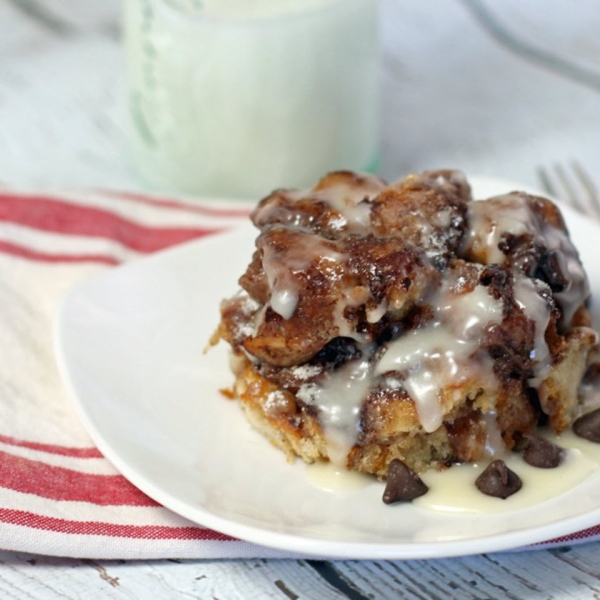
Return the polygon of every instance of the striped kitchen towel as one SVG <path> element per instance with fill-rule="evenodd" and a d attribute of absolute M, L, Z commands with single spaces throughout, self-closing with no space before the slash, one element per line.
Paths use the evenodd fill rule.
<path fill-rule="evenodd" d="M 237 540 L 189 522 L 161 506 L 129 483 L 96 449 L 77 418 L 59 376 L 53 354 L 52 323 L 60 298 L 73 283 L 113 266 L 185 241 L 226 230 L 246 219 L 249 207 L 234 203 L 186 201 L 107 191 L 31 194 L 0 191 L 0 300 L 2 307 L 0 334 L 0 549 L 59 556 L 112 559 L 163 558 L 245 558 L 292 556 L 284 553 Z M 550 543 L 569 543 L 600 538 L 600 526 Z"/>
<path fill-rule="evenodd" d="M 50 555 L 95 558 L 156 558 L 277 556 L 277 552 L 236 540 L 186 521 L 154 502 L 123 478 L 93 445 L 75 415 L 58 374 L 53 353 L 52 321 L 61 297 L 72 284 L 101 270 L 173 245 L 231 228 L 247 217 L 248 209 L 238 204 L 189 202 L 133 194 L 98 191 L 82 193 L 23 194 L 0 190 L 0 299 L 2 307 L 0 338 L 0 548 Z"/>

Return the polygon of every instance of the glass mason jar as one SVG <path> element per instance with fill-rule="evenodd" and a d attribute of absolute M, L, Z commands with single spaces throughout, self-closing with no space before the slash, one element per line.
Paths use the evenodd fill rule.
<path fill-rule="evenodd" d="M 129 109 L 131 118 L 130 147 L 133 162 L 143 179 L 156 189 L 185 192 L 203 196 L 260 197 L 279 187 L 305 187 L 313 184 L 328 171 L 337 169 L 374 170 L 378 149 L 379 62 L 377 32 L 377 0 L 125 0 L 125 43 L 127 56 Z"/>

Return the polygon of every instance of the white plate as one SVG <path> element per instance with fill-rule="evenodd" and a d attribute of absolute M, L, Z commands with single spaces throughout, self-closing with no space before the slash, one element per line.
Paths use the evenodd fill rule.
<path fill-rule="evenodd" d="M 309 555 L 361 559 L 387 559 L 441 557 L 508 549 L 557 537 L 600 523 L 600 471 L 594 474 L 567 493 L 540 506 L 505 513 L 462 516 L 424 510 L 409 504 L 387 506 L 381 502 L 382 484 L 375 482 L 360 490 L 339 494 L 315 488 L 307 480 L 303 463 L 291 464 L 247 424 L 236 402 L 225 399 L 218 390 L 232 385 L 224 343 L 205 354 L 204 349 L 219 319 L 219 301 L 237 291 L 237 279 L 249 262 L 256 233 L 249 225 L 237 231 L 177 247 L 109 271 L 75 286 L 65 297 L 56 319 L 56 346 L 60 368 L 83 422 L 101 451 L 128 479 L 155 500 L 194 522 L 251 542 Z M 593 294 L 600 298 L 600 266 L 595 249 L 600 230 L 591 222 L 565 209 L 568 225 L 590 276 Z M 476 197 L 485 197 L 520 188 L 516 184 L 487 179 L 471 179 Z"/>

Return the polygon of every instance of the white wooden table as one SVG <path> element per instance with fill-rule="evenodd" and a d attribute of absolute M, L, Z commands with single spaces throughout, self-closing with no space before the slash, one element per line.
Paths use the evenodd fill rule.
<path fill-rule="evenodd" d="M 425 0 L 415 3 L 386 0 L 382 3 L 383 75 L 382 174 L 391 179 L 411 170 L 448 166 L 472 173 L 500 176 L 536 186 L 536 167 L 576 158 L 590 170 L 600 172 L 600 40 L 600 13 L 592 2 L 552 3 L 542 0 L 487 2 L 480 0 Z M 5 598 L 320 598 L 517 598 L 600 598 L 600 543 L 554 549 L 424 561 L 304 561 L 286 560 L 97 562 L 0 552 L 0 597 Z M 123 74 L 119 32 L 120 6 L 118 0 L 5 0 L 0 5 L 0 182 L 19 188 L 67 188 L 97 186 L 125 189 L 144 189 L 127 162 Z"/>

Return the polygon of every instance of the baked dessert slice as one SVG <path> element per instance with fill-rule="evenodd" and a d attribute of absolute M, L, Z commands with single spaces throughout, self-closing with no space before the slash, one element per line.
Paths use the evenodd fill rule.
<path fill-rule="evenodd" d="M 342 171 L 329 174 L 308 191 L 277 190 L 260 202 L 251 217 L 259 232 L 249 266 L 240 279 L 241 292 L 222 303 L 221 320 L 213 342 L 223 339 L 231 345 L 235 392 L 250 422 L 288 455 L 308 461 L 327 460 L 353 470 L 385 477 L 390 463 L 397 458 L 416 471 L 444 467 L 455 462 L 476 461 L 508 449 L 543 422 L 559 432 L 567 428 L 578 414 L 580 382 L 598 352 L 598 336 L 589 326 L 587 278 L 558 208 L 548 200 L 518 192 L 474 202 L 467 179 L 458 171 L 442 170 L 413 174 L 390 186 L 377 177 Z"/>

